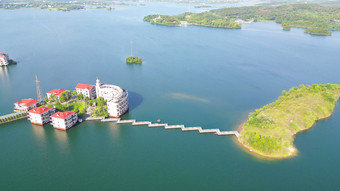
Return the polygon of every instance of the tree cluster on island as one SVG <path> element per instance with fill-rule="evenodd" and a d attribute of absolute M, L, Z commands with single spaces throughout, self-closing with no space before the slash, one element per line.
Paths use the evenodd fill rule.
<path fill-rule="evenodd" d="M 86 113 L 88 108 L 91 106 L 95 106 L 94 111 L 93 109 L 92 116 L 95 117 L 107 117 L 109 116 L 107 108 L 107 102 L 103 99 L 105 98 L 100 97 L 96 99 L 90 99 L 87 97 L 84 98 L 83 94 L 79 94 L 75 91 L 71 92 L 69 91 L 63 91 L 59 96 L 59 100 L 58 98 L 55 94 L 51 94 L 49 98 L 50 99 L 45 98 L 45 102 L 46 103 L 41 106 L 55 107 L 57 111 L 66 111 L 66 110 L 75 112 L 82 115 Z"/>
<path fill-rule="evenodd" d="M 143 20 L 154 24 L 170 26 L 180 26 L 184 24 L 188 24 L 211 27 L 228 28 L 240 29 L 242 25 L 238 20 L 249 21 L 273 21 L 282 25 L 284 30 L 289 30 L 294 27 L 304 28 L 306 33 L 317 35 L 331 35 L 331 30 L 340 30 L 340 6 L 331 6 L 312 4 L 284 4 L 286 5 L 264 6 L 254 6 L 238 7 L 217 9 L 201 13 L 186 13 L 174 16 L 164 15 L 147 15 Z"/>
<path fill-rule="evenodd" d="M 316 121 L 322 119 L 329 117 L 333 111 L 340 94 L 340 85 L 334 84 L 319 85 L 314 84 L 312 85 L 301 85 L 298 87 L 294 87 L 288 91 L 283 91 L 281 96 L 274 102 L 259 109 L 254 112 L 250 113 L 247 121 L 243 126 L 240 134 L 239 141 L 250 150 L 260 155 L 268 157 L 289 157 L 295 154 L 296 150 L 293 144 L 295 134 L 301 131 L 311 128 Z"/>
<path fill-rule="evenodd" d="M 142 58 L 140 57 L 136 57 L 130 56 L 126 58 L 126 63 L 135 64 L 142 64 Z"/>

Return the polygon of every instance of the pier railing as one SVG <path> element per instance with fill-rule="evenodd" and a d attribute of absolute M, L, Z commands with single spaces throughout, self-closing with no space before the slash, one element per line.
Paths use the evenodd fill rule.
<path fill-rule="evenodd" d="M 21 119 L 29 117 L 28 116 L 26 111 L 21 111 L 23 112 L 17 112 L 0 116 L 0 124 L 6 123 Z"/>

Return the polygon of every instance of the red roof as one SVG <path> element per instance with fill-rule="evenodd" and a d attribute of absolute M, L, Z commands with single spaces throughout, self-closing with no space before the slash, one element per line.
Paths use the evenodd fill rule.
<path fill-rule="evenodd" d="M 32 99 L 23 99 L 15 104 L 22 106 L 26 106 L 27 107 L 35 104 L 39 102 L 38 100 Z"/>
<path fill-rule="evenodd" d="M 63 92 L 66 90 L 60 89 L 55 89 L 51 91 L 46 94 L 54 94 L 58 96 Z"/>
<path fill-rule="evenodd" d="M 77 84 L 76 89 L 86 89 L 90 91 L 93 87 L 93 85 L 90 85 L 78 83 L 78 86 Z"/>
<path fill-rule="evenodd" d="M 52 115 L 51 117 L 56 118 L 62 119 L 66 119 L 68 117 L 74 114 L 76 112 L 69 111 L 65 111 L 63 112 L 58 112 Z"/>
<path fill-rule="evenodd" d="M 41 114 L 42 114 L 54 108 L 47 107 L 43 106 L 45 107 L 41 107 L 37 108 L 37 107 L 32 109 L 28 111 L 28 113 Z"/>
<path fill-rule="evenodd" d="M 6 58 L 8 56 L 5 54 L 0 52 L 0 58 Z"/>

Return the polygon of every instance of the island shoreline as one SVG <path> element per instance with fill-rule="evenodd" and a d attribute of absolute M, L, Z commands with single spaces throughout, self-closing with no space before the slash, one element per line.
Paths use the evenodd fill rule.
<path fill-rule="evenodd" d="M 257 151 L 252 149 L 248 146 L 242 143 L 242 142 L 239 137 L 237 137 L 237 141 L 240 147 L 241 147 L 246 150 L 246 151 L 252 155 L 262 159 L 285 159 L 293 157 L 298 155 L 298 150 L 294 144 L 295 138 L 298 133 L 303 132 L 309 130 L 319 121 L 324 120 L 330 118 L 333 114 L 335 112 L 333 112 L 329 115 L 327 116 L 314 121 L 314 123 L 308 128 L 303 129 L 294 133 L 292 139 L 293 137 L 292 145 L 294 146 L 294 150 L 291 154 L 283 156 L 279 156 L 275 155 L 276 156 L 270 155 L 265 155 Z M 245 121 L 237 128 L 237 130 L 241 135 L 241 133 L 243 130 L 243 128 Z M 336 103 L 333 109 L 337 106 L 337 103 Z M 337 102 L 339 99 L 338 97 L 338 99 Z"/>

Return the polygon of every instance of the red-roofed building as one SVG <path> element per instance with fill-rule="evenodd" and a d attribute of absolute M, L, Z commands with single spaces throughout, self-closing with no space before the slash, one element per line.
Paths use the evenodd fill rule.
<path fill-rule="evenodd" d="M 76 90 L 78 94 L 83 94 L 84 97 L 87 97 L 91 99 L 95 99 L 96 97 L 96 90 L 95 86 L 91 85 L 84 84 L 78 83 L 77 87 L 76 85 Z"/>
<path fill-rule="evenodd" d="M 58 112 L 52 115 L 51 118 L 52 123 L 51 124 L 54 128 L 62 130 L 66 130 L 70 128 L 76 124 L 78 120 L 78 116 L 77 113 L 70 111 L 65 111 L 63 112 Z"/>
<path fill-rule="evenodd" d="M 47 93 L 48 100 L 49 98 L 50 100 L 50 96 L 53 94 L 56 95 L 59 100 L 59 95 L 64 92 L 66 91 L 62 89 L 55 89 Z"/>
<path fill-rule="evenodd" d="M 40 103 L 40 101 L 33 99 L 22 99 L 21 101 L 17 102 L 13 105 L 15 105 L 14 107 L 14 111 L 27 111 L 33 108 L 38 106 Z"/>
<path fill-rule="evenodd" d="M 8 55 L 3 53 L 0 53 L 0 66 L 7 66 L 9 64 L 8 61 Z"/>
<path fill-rule="evenodd" d="M 30 120 L 32 124 L 42 125 L 46 123 L 50 122 L 50 116 L 54 114 L 55 112 L 55 108 L 45 107 L 36 107 L 28 111 L 29 116 L 28 120 Z"/>

